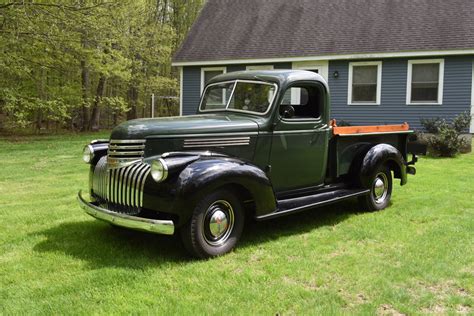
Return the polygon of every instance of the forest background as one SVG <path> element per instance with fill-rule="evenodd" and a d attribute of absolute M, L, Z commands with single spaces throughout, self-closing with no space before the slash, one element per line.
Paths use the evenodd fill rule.
<path fill-rule="evenodd" d="M 124 120 L 151 116 L 151 95 L 155 94 L 155 116 L 170 116 L 179 114 L 179 71 L 171 66 L 172 55 L 179 46 L 198 14 L 205 0 L 112 0 L 90 1 L 86 0 L 62 1 L 12 1 L 0 2 L 0 132 L 52 132 L 60 130 L 88 131 L 110 128 Z"/>

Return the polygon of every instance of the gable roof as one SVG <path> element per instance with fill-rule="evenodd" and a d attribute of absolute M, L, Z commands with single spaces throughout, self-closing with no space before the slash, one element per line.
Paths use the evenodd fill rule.
<path fill-rule="evenodd" d="M 185 40 L 174 56 L 174 65 L 183 62 L 196 62 L 250 59 L 270 59 L 275 58 L 400 52 L 414 52 L 474 49 L 474 0 L 468 0 L 232 0 L 208 0 Z"/>

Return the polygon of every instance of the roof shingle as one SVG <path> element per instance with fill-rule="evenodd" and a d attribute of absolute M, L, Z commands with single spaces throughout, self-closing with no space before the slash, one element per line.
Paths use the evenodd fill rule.
<path fill-rule="evenodd" d="M 175 62 L 233 60 L 238 59 L 277 58 L 347 54 L 470 49 L 474 49 L 474 0 L 287 0 L 208 0 L 201 13 L 184 42 L 173 58 Z"/>

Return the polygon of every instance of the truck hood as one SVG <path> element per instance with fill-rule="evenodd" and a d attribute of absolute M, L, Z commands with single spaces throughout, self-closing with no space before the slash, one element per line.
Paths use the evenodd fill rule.
<path fill-rule="evenodd" d="M 111 139 L 142 139 L 153 136 L 162 135 L 214 134 L 215 133 L 254 132 L 258 132 L 258 125 L 255 120 L 245 116 L 234 114 L 224 114 L 190 115 L 192 116 L 146 119 L 138 119 L 125 122 L 117 126 L 112 132 Z"/>

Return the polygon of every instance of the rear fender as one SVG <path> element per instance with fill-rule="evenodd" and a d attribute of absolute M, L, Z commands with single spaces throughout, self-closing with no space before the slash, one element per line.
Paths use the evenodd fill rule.
<path fill-rule="evenodd" d="M 406 163 L 405 160 L 398 149 L 388 144 L 379 144 L 370 148 L 363 158 L 360 167 L 359 177 L 360 183 L 363 187 L 369 187 L 371 179 L 375 176 L 376 170 L 382 165 L 387 165 L 390 169 L 394 171 L 394 177 L 400 179 L 400 185 L 405 185 L 407 181 Z"/>

